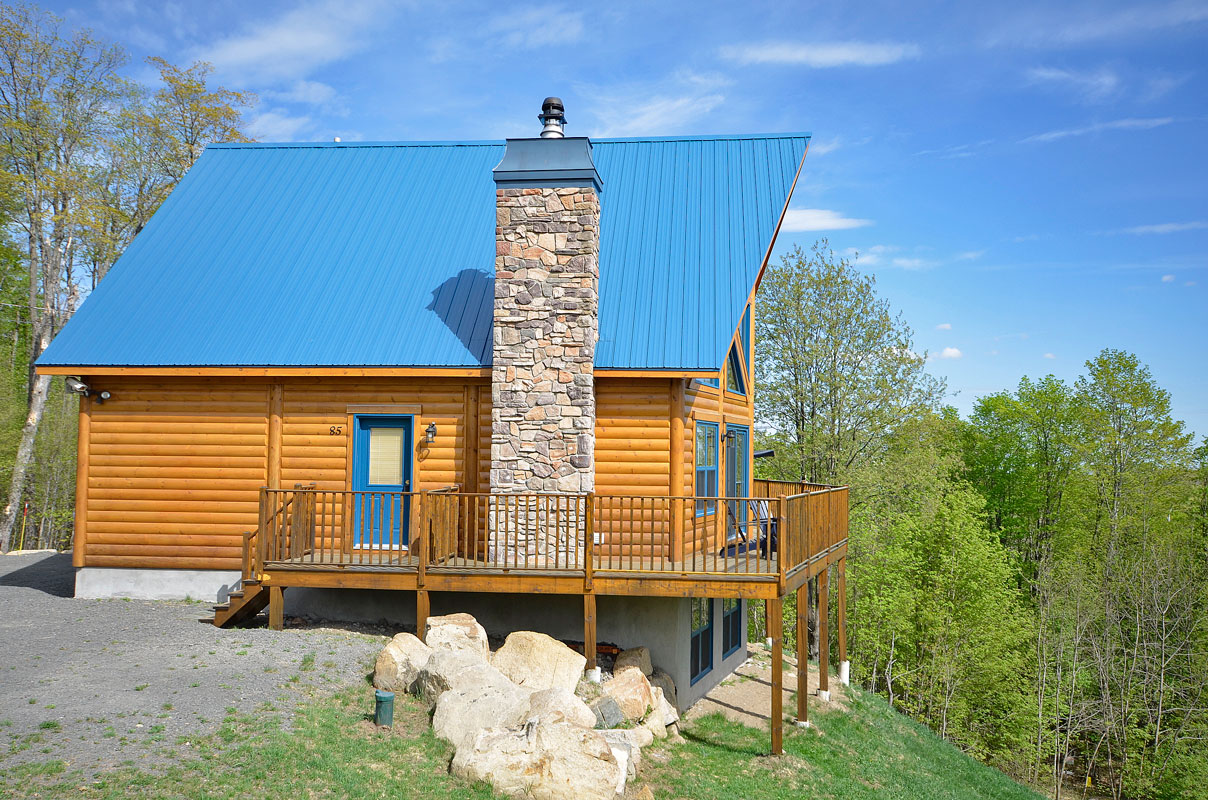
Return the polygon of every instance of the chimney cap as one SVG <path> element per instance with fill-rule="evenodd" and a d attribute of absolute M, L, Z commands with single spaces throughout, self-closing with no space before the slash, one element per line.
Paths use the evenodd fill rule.
<path fill-rule="evenodd" d="M 537 119 L 543 123 L 543 128 L 540 134 L 540 138 L 560 138 L 564 136 L 563 130 L 566 123 L 564 106 L 561 98 L 552 96 L 545 98 L 542 104 L 542 110 Z"/>

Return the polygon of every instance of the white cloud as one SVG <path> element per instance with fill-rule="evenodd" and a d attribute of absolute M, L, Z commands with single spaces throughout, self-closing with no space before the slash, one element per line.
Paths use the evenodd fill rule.
<path fill-rule="evenodd" d="M 912 257 L 900 257 L 892 259 L 891 263 L 893 266 L 905 269 L 920 269 L 929 265 L 924 259 Z"/>
<path fill-rule="evenodd" d="M 298 135 L 310 126 L 312 121 L 309 116 L 292 116 L 281 109 L 272 109 L 255 115 L 251 120 L 248 126 L 248 131 L 253 138 L 262 141 L 293 141 L 297 139 Z"/>
<path fill-rule="evenodd" d="M 337 91 L 331 86 L 321 82 L 314 81 L 298 80 L 286 91 L 272 93 L 273 97 L 286 101 L 319 105 L 329 103 L 337 97 Z"/>
<path fill-rule="evenodd" d="M 290 10 L 274 19 L 255 24 L 215 42 L 201 52 L 200 57 L 214 64 L 217 70 L 244 83 L 297 80 L 319 67 L 342 60 L 365 47 L 369 42 L 368 32 L 382 27 L 384 13 L 390 6 L 378 0 L 315 0 Z"/>
<path fill-rule="evenodd" d="M 1208 229 L 1208 221 L 1191 221 L 1189 222 L 1171 222 L 1138 226 L 1122 229 L 1123 233 L 1139 235 L 1155 234 L 1162 235 L 1193 230 Z"/>
<path fill-rule="evenodd" d="M 840 137 L 836 137 L 828 140 L 811 140 L 808 151 L 810 156 L 819 156 L 824 155 L 839 149 L 842 145 Z"/>
<path fill-rule="evenodd" d="M 782 227 L 783 231 L 790 232 L 841 230 L 865 227 L 873 224 L 873 220 L 846 217 L 840 212 L 827 209 L 796 209 L 790 208 L 786 213 Z"/>
<path fill-rule="evenodd" d="M 863 266 L 874 266 L 882 262 L 884 256 L 901 249 L 895 246 L 879 245 L 875 245 L 864 249 L 856 248 L 848 248 L 843 251 L 843 256 L 852 261 L 856 261 Z"/>
<path fill-rule="evenodd" d="M 1165 4 L 1143 3 L 1114 12 L 1104 10 L 1098 5 L 1055 4 L 1038 13 L 1016 15 L 1008 25 L 1000 26 L 986 44 L 993 45 L 1016 45 L 1045 46 L 1079 44 L 1105 39 L 1133 37 L 1169 28 L 1185 27 L 1208 20 L 1208 6 L 1196 0 L 1174 0 Z"/>
<path fill-rule="evenodd" d="M 962 351 L 955 347 L 944 347 L 938 355 L 938 359 L 959 359 L 963 357 Z"/>
<path fill-rule="evenodd" d="M 816 68 L 824 68 L 844 66 L 881 66 L 919 57 L 921 50 L 913 43 L 833 42 L 808 43 L 781 41 L 768 41 L 724 46 L 720 50 L 721 57 L 742 64 L 766 64 L 801 65 Z"/>
<path fill-rule="evenodd" d="M 956 254 L 953 258 L 954 261 L 967 261 L 980 259 L 986 252 L 985 250 L 977 250 L 975 251 L 964 251 Z"/>
<path fill-rule="evenodd" d="M 1077 94 L 1086 102 L 1094 103 L 1103 101 L 1116 94 L 1120 87 L 1122 81 L 1115 72 L 1105 67 L 1094 71 L 1081 72 L 1051 67 L 1038 67 L 1027 71 L 1027 78 L 1031 83 L 1057 86 L 1071 90 Z"/>
<path fill-rule="evenodd" d="M 1166 274 L 1161 277 L 1161 281 L 1164 283 L 1170 283 L 1174 282 L 1175 278 L 1174 274 Z"/>
<path fill-rule="evenodd" d="M 935 326 L 935 329 L 937 330 L 948 331 L 953 329 L 951 323 L 942 323 Z"/>
<path fill-rule="evenodd" d="M 1127 118 L 1097 123 L 1077 128 L 1053 130 L 1024 138 L 1020 143 L 1046 142 L 1107 131 L 1120 130 L 1147 130 L 1167 125 L 1175 121 L 1170 116 L 1160 118 Z"/>
<path fill-rule="evenodd" d="M 657 135 L 672 134 L 694 129 L 698 121 L 722 105 L 726 99 L 722 89 L 731 83 L 730 79 L 717 73 L 700 73 L 682 70 L 650 82 L 607 87 L 584 85 L 574 87 L 587 103 L 586 113 L 597 121 L 587 134 L 594 137 Z"/>
<path fill-rule="evenodd" d="M 972 157 L 985 148 L 994 143 L 995 139 L 986 139 L 977 142 L 954 145 L 931 149 L 927 149 L 916 152 L 913 156 L 932 156 L 943 159 L 956 159 Z"/>
<path fill-rule="evenodd" d="M 1056 355 L 1050 352 L 1046 352 L 1043 356 L 1045 359 L 1049 359 L 1051 360 L 1056 359 Z"/>
<path fill-rule="evenodd" d="M 539 48 L 566 47 L 582 40 L 585 30 L 584 11 L 572 11 L 562 5 L 548 4 L 516 10 L 510 6 L 505 11 L 475 25 L 466 26 L 447 35 L 431 37 L 429 45 L 433 61 L 444 62 L 463 58 L 479 61 L 481 51 L 502 49 L 527 50 Z"/>

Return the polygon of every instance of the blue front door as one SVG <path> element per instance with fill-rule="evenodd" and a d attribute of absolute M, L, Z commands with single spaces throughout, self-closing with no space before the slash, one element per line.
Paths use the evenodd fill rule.
<path fill-rule="evenodd" d="M 405 546 L 409 541 L 408 526 L 411 484 L 413 437 L 413 417 L 406 415 L 356 416 L 354 422 L 354 458 L 353 473 L 355 545 L 362 548 L 387 548 Z"/>

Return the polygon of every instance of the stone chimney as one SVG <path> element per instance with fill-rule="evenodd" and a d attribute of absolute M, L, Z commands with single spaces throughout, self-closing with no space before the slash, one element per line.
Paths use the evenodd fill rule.
<path fill-rule="evenodd" d="M 544 492 L 583 493 L 594 491 L 594 451 L 595 405 L 593 363 L 598 334 L 599 177 L 593 164 L 589 139 L 556 137 L 508 140 L 506 154 L 494 171 L 497 213 L 492 384 L 492 437 L 490 483 L 492 493 Z"/>

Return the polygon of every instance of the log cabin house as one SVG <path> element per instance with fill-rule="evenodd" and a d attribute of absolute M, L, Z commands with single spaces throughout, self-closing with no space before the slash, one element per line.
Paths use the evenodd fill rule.
<path fill-rule="evenodd" d="M 211 146 L 37 363 L 40 373 L 69 376 L 81 395 L 74 553 L 78 597 L 216 598 L 216 625 L 230 625 L 268 607 L 271 626 L 280 627 L 287 612 L 390 619 L 423 627 L 430 612 L 470 611 L 495 633 L 525 626 L 578 642 L 594 667 L 597 640 L 650 647 L 655 662 L 672 674 L 685 707 L 742 662 L 746 652 L 746 603 L 766 601 L 777 653 L 781 600 L 815 578 L 826 610 L 826 578 L 834 566 L 843 596 L 847 501 L 845 488 L 752 480 L 754 297 L 807 151 L 808 134 L 597 139 L 564 137 L 561 101 L 550 97 L 543 108 L 541 137 L 493 142 L 232 144 Z"/>

